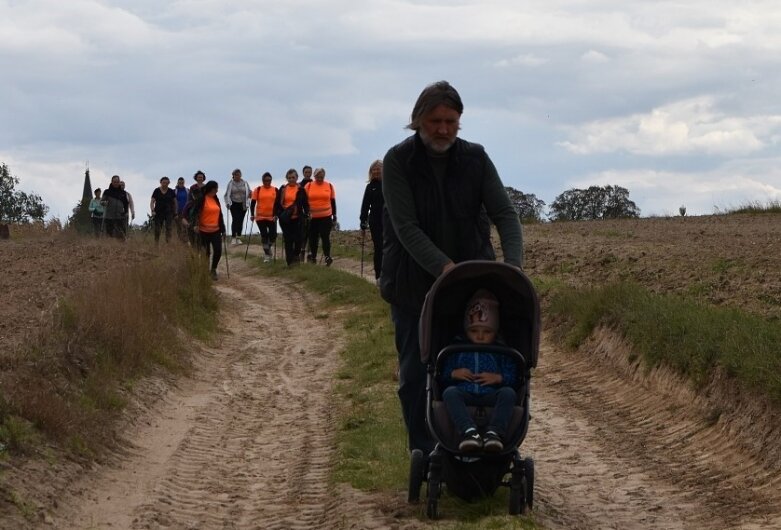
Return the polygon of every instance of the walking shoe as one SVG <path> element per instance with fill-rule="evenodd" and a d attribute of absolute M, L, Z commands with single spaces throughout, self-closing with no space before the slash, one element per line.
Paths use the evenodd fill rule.
<path fill-rule="evenodd" d="M 325 262 L 326 266 L 330 266 L 333 262 L 333 259 L 329 256 L 325 256 Z"/>
<path fill-rule="evenodd" d="M 464 452 L 472 452 L 480 450 L 483 446 L 483 441 L 476 429 L 472 428 L 467 430 L 458 446 L 459 451 Z"/>
<path fill-rule="evenodd" d="M 485 435 L 484 448 L 485 452 L 501 452 L 504 448 L 501 438 L 496 432 L 492 431 L 487 431 Z"/>
<path fill-rule="evenodd" d="M 218 279 L 218 275 L 216 270 L 211 270 L 210 273 L 211 278 L 216 281 Z"/>
<path fill-rule="evenodd" d="M 263 262 L 265 263 L 269 263 L 271 260 L 272 259 L 268 256 L 264 256 L 263 258 Z"/>

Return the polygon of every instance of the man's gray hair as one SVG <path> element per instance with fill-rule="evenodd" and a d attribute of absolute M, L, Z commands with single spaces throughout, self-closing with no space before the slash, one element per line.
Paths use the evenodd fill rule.
<path fill-rule="evenodd" d="M 463 104 L 459 95 L 455 88 L 446 81 L 440 81 L 429 85 L 421 92 L 416 102 L 412 112 L 410 122 L 405 128 L 417 131 L 420 127 L 420 123 L 423 116 L 438 106 L 443 105 L 458 112 L 459 115 L 463 113 Z"/>

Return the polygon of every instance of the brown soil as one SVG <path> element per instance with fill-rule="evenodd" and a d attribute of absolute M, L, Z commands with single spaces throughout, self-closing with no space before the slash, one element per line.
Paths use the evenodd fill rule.
<path fill-rule="evenodd" d="M 90 471 L 70 462 L 57 466 L 29 463 L 21 468 L 0 461 L 0 476 L 39 507 L 40 521 L 59 528 L 411 528 L 421 525 L 403 506 L 404 495 L 371 496 L 329 484 L 326 478 L 333 453 L 331 384 L 341 338 L 331 322 L 313 317 L 316 299 L 293 285 L 274 283 L 244 268 L 240 259 L 231 260 L 231 276 L 217 282 L 226 310 L 222 317 L 226 333 L 219 345 L 197 353 L 192 376 L 173 385 L 152 380 L 120 448 Z M 535 520 L 547 528 L 781 528 L 781 441 L 775 427 L 781 419 L 777 410 L 716 380 L 705 392 L 695 393 L 685 382 L 661 369 L 649 373 L 628 362 L 629 347 L 608 330 L 601 330 L 581 352 L 561 351 L 545 336 L 532 390 L 532 422 L 522 451 L 536 460 Z M 781 221 L 778 216 L 724 217 L 542 225 L 525 228 L 526 271 L 532 276 L 545 274 L 583 285 L 630 278 L 658 291 L 684 293 L 720 305 L 734 305 L 771 318 L 779 318 Z M 25 266 L 25 286 L 42 284 L 53 271 L 25 265 L 13 256 L 53 253 L 54 257 L 41 263 L 66 264 L 72 256 L 84 264 L 81 251 L 39 241 L 29 254 L 25 244 L 0 242 L 0 258 L 7 267 Z M 5 317 L 35 322 L 49 306 L 35 306 L 24 286 L 6 282 L 7 274 L 0 282 Z M 0 503 L 0 527 L 15 528 L 22 519 Z M 336 258 L 335 266 L 358 272 L 356 261 Z M 45 294 L 51 299 L 79 283 L 73 280 Z M 21 339 L 4 330 L 0 351 Z M 295 332 L 303 326 L 311 331 L 304 336 Z M 363 276 L 373 279 L 369 263 Z"/>

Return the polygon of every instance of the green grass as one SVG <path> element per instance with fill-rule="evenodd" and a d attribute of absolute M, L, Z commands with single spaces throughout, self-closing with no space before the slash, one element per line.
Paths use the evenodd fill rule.
<path fill-rule="evenodd" d="M 342 362 L 337 374 L 336 395 L 340 406 L 337 437 L 338 452 L 333 477 L 334 482 L 346 483 L 363 491 L 382 492 L 395 497 L 406 497 L 409 462 L 406 433 L 396 392 L 398 384 L 391 378 L 396 366 L 396 354 L 388 305 L 380 297 L 374 285 L 352 274 L 320 266 L 304 265 L 290 269 L 281 264 L 258 264 L 264 274 L 275 274 L 291 279 L 324 298 L 323 311 L 327 312 L 339 307 L 347 341 L 341 354 Z M 439 522 L 437 528 L 472 530 L 491 528 L 536 528 L 527 517 L 511 517 L 507 515 L 507 489 L 501 488 L 493 498 L 468 504 L 445 493 L 441 498 L 440 511 L 446 519 Z M 425 503 L 420 503 L 417 514 L 420 519 L 425 520 Z"/>
<path fill-rule="evenodd" d="M 606 325 L 622 333 L 649 367 L 664 364 L 692 380 L 697 385 L 705 384 L 716 369 L 721 369 L 743 387 L 767 396 L 776 403 L 781 404 L 781 328 L 775 323 L 736 309 L 715 307 L 683 299 L 676 296 L 654 294 L 635 284 L 623 283 L 591 289 L 553 288 L 550 298 L 550 311 L 565 321 L 565 340 L 570 347 L 578 347 L 598 325 Z"/>
<path fill-rule="evenodd" d="M 781 201 L 777 200 L 771 200 L 765 203 L 762 203 L 758 201 L 750 202 L 728 210 L 726 214 L 776 214 L 781 213 Z"/>

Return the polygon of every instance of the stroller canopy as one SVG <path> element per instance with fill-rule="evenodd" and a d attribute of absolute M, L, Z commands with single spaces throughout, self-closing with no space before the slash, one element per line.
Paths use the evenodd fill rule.
<path fill-rule="evenodd" d="M 428 292 L 421 313 L 419 335 L 421 360 L 425 365 L 434 361 L 437 354 L 441 349 L 450 344 L 456 335 L 464 335 L 463 321 L 466 304 L 475 291 L 481 288 L 487 289 L 495 294 L 499 301 L 500 322 L 499 335 L 507 345 L 517 350 L 526 358 L 529 368 L 537 365 L 539 346 L 540 315 L 538 298 L 530 280 L 521 270 L 509 264 L 493 261 L 466 261 L 458 264 L 437 279 Z"/>

